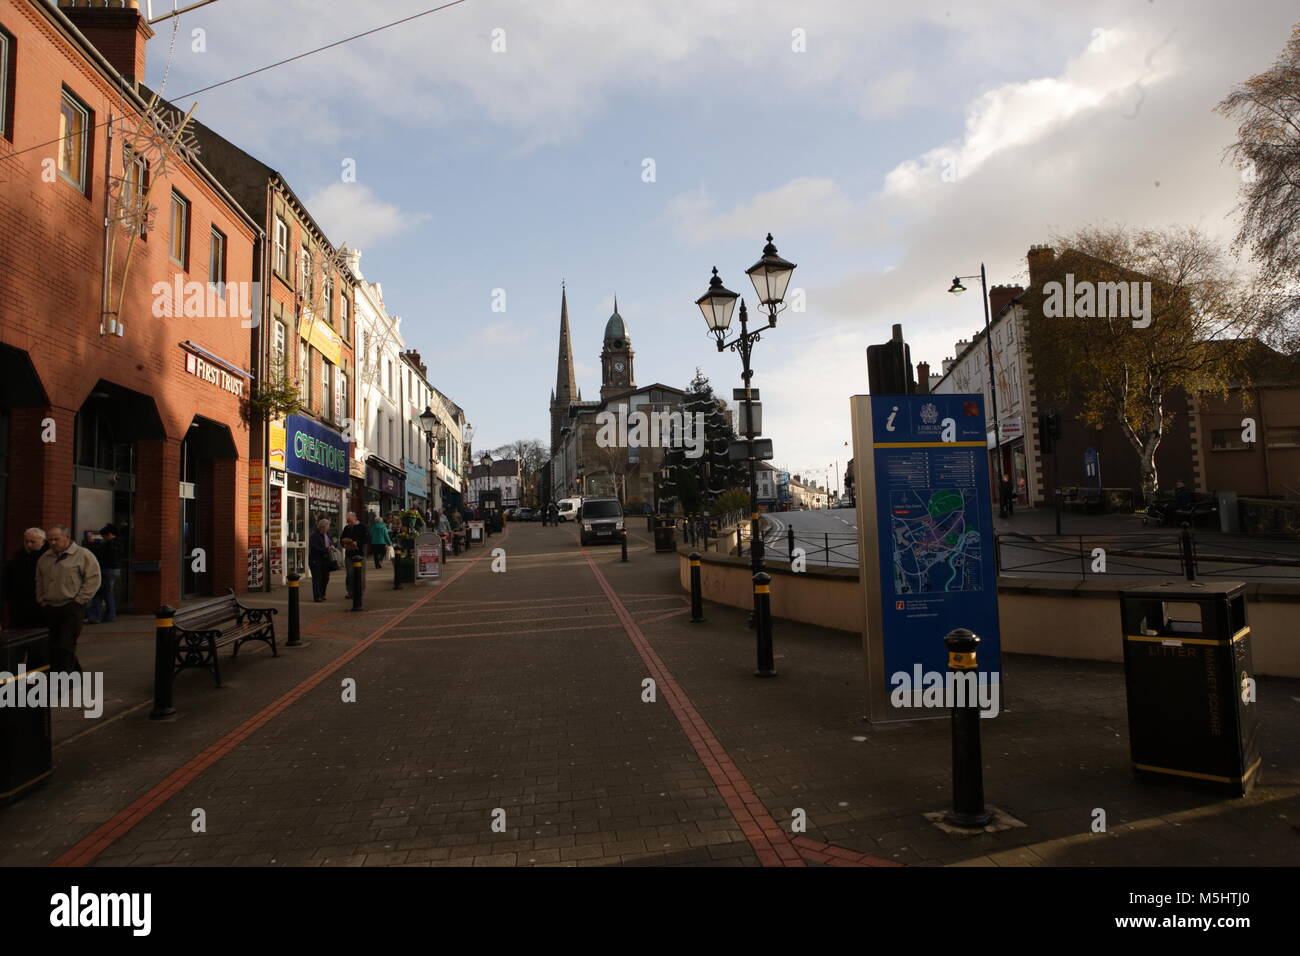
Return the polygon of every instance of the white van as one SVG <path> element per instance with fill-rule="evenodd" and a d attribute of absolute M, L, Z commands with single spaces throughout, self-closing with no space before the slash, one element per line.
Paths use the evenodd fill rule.
<path fill-rule="evenodd" d="M 557 510 L 558 520 L 562 522 L 575 519 L 583 499 L 579 497 L 560 499 L 557 503 Z"/>

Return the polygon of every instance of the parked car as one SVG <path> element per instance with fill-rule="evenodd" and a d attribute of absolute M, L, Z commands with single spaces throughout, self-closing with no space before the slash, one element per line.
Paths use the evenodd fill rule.
<path fill-rule="evenodd" d="M 511 521 L 522 522 L 530 522 L 536 520 L 536 511 L 531 508 L 523 507 L 516 510 L 511 516 Z"/>
<path fill-rule="evenodd" d="M 583 500 L 579 497 L 560 499 L 557 503 L 557 512 L 558 520 L 561 524 L 567 520 L 575 519 Z"/>
<path fill-rule="evenodd" d="M 620 533 L 624 528 L 624 515 L 621 503 L 617 498 L 587 498 L 582 501 L 577 518 L 580 524 L 580 544 L 585 545 L 598 541 L 608 541 L 612 542 L 620 540 Z"/>

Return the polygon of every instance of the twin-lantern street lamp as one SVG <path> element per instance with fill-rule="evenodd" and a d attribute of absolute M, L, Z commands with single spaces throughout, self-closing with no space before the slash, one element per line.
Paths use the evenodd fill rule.
<path fill-rule="evenodd" d="M 429 453 L 428 466 L 428 508 L 433 509 L 434 505 L 435 473 L 434 469 L 435 449 L 441 452 L 441 442 L 448 434 L 446 426 L 431 409 L 427 404 L 424 412 L 419 416 L 424 430 Z"/>
<path fill-rule="evenodd" d="M 755 450 L 756 424 L 751 387 L 752 374 L 751 357 L 753 347 L 764 330 L 775 327 L 796 265 L 779 256 L 770 232 L 760 260 L 746 271 L 756 291 L 759 304 L 767 308 L 767 323 L 751 331 L 748 326 L 748 315 L 745 301 L 741 300 L 739 309 L 740 332 L 731 342 L 726 339 L 739 295 L 725 288 L 715 266 L 707 292 L 696 300 L 719 352 L 731 349 L 739 353 L 742 361 L 744 421 L 749 475 L 751 539 L 751 566 L 754 574 L 765 573 L 758 504 Z M 771 635 L 758 626 L 758 676 L 775 676 Z M 759 594 L 756 580 L 754 622 L 759 620 Z"/>
<path fill-rule="evenodd" d="M 991 332 L 990 309 L 985 266 L 982 262 L 979 275 L 981 282 L 985 324 L 985 333 L 990 394 L 990 409 L 993 428 L 993 447 L 995 452 L 997 473 L 992 480 L 997 481 L 1002 475 L 1001 442 L 997 398 L 994 356 Z M 948 291 L 955 296 L 960 296 L 967 288 L 961 284 L 963 279 L 975 279 L 976 275 L 954 277 L 952 285 Z"/>

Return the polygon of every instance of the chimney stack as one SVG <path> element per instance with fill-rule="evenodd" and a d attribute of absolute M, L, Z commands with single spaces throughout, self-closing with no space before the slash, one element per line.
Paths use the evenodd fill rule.
<path fill-rule="evenodd" d="M 144 80 L 147 42 L 155 33 L 140 13 L 138 0 L 58 0 L 58 8 L 114 68 L 135 87 Z"/>
<path fill-rule="evenodd" d="M 1023 294 L 1024 290 L 1018 285 L 999 285 L 993 287 L 989 293 L 991 319 L 995 321 L 1011 301 Z"/>
<path fill-rule="evenodd" d="M 916 394 L 929 394 L 930 372 L 930 367 L 928 363 L 923 362 L 916 365 L 917 384 Z"/>
<path fill-rule="evenodd" d="M 1029 281 L 1031 287 L 1040 287 L 1045 280 L 1044 273 L 1051 268 L 1055 260 L 1055 251 L 1050 245 L 1032 245 L 1028 251 L 1026 256 L 1028 264 L 1030 277 Z"/>

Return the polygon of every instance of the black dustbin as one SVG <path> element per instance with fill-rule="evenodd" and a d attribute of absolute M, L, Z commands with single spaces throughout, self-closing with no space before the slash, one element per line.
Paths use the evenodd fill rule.
<path fill-rule="evenodd" d="M 676 521 L 672 517 L 660 516 L 655 519 L 654 534 L 655 552 L 672 552 L 676 550 L 675 534 L 676 530 Z"/>
<path fill-rule="evenodd" d="M 20 630 L 0 630 L 0 681 L 6 684 L 0 690 L 5 695 L 4 706 L 0 706 L 0 806 L 14 802 L 49 777 L 52 771 L 52 741 L 48 686 L 44 699 L 47 706 L 18 706 L 20 692 L 30 688 L 30 678 L 23 677 L 28 687 L 20 687 L 20 668 L 27 674 L 41 674 L 39 679 L 47 680 L 51 661 L 49 632 L 46 628 Z"/>
<path fill-rule="evenodd" d="M 1250 630 L 1246 616 L 1245 583 L 1227 582 L 1176 582 L 1121 591 L 1125 670 L 1132 766 L 1139 778 L 1181 783 L 1233 796 L 1244 796 L 1256 781 L 1260 763 Z"/>

